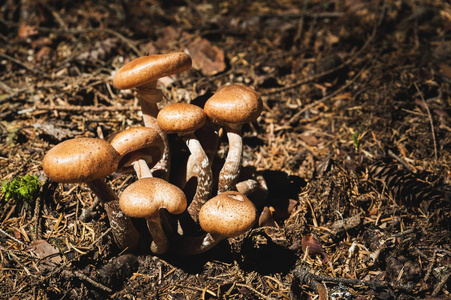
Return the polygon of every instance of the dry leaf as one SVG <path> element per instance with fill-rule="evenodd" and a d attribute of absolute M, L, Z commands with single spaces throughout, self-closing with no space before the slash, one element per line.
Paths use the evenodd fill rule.
<path fill-rule="evenodd" d="M 42 130 L 44 134 L 51 136 L 57 140 L 61 141 L 65 139 L 72 138 L 83 133 L 84 132 L 57 127 L 54 125 L 50 123 L 36 123 L 32 125 L 35 128 Z"/>
<path fill-rule="evenodd" d="M 201 71 L 203 75 L 214 75 L 218 73 L 223 72 L 226 68 L 224 57 L 224 51 L 213 45 L 209 41 L 205 39 L 197 38 L 187 46 L 190 55 L 193 61 L 193 67 Z"/>
<path fill-rule="evenodd" d="M 317 146 L 320 142 L 320 140 L 314 136 L 309 133 L 303 133 L 298 136 L 302 139 L 300 140 L 302 140 L 310 146 Z"/>
<path fill-rule="evenodd" d="M 60 253 L 60 251 L 56 248 L 51 245 L 44 240 L 38 240 L 36 241 L 31 243 L 27 249 L 26 250 L 36 257 L 40 259 L 43 259 L 52 255 Z M 56 255 L 51 258 L 51 262 L 59 263 L 62 261 L 62 257 Z"/>
<path fill-rule="evenodd" d="M 30 37 L 38 34 L 38 31 L 34 28 L 36 27 L 31 26 L 26 23 L 23 23 L 20 27 L 17 34 L 17 38 L 24 40 Z"/>
<path fill-rule="evenodd" d="M 450 79 L 451 79 L 451 66 L 447 64 L 443 63 L 442 62 L 439 66 L 440 68 L 439 73 L 440 71 L 440 74 Z"/>
<path fill-rule="evenodd" d="M 309 255 L 313 256 L 317 255 L 321 255 L 323 256 L 323 260 L 322 261 L 324 264 L 328 262 L 329 258 L 327 254 L 323 248 L 319 240 L 312 234 L 307 234 L 302 236 L 302 250 L 305 252 L 308 246 L 309 250 Z"/>

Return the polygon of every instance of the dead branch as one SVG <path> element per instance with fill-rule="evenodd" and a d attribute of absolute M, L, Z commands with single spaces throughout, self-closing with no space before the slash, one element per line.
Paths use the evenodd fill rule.
<path fill-rule="evenodd" d="M 419 89 L 418 85 L 415 83 L 414 82 L 415 87 L 419 94 L 423 102 L 427 112 L 429 121 L 430 122 L 432 138 L 433 140 L 434 149 L 434 153 L 435 161 L 437 161 L 438 157 L 437 144 L 435 134 L 434 124 L 433 121 L 430 111 L 429 107 L 424 98 L 423 94 Z"/>
<path fill-rule="evenodd" d="M 70 105 L 66 106 L 39 105 L 37 105 L 35 110 L 45 110 L 58 111 L 77 112 L 75 111 L 82 112 L 102 113 L 105 112 L 117 112 L 136 111 L 140 111 L 141 109 L 140 107 L 136 107 L 128 106 L 127 107 L 121 106 L 108 106 L 110 107 L 104 106 L 74 106 Z"/>

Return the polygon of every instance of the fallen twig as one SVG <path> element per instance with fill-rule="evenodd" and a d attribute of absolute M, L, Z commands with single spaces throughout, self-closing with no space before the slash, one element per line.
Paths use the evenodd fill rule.
<path fill-rule="evenodd" d="M 42 105 L 37 105 L 35 110 L 48 110 L 63 111 L 74 112 L 72 111 L 84 112 L 101 113 L 107 111 L 113 112 L 118 111 L 116 112 L 131 111 L 138 111 L 142 109 L 140 107 L 128 106 L 108 106 L 110 107 L 104 106 L 76 106 L 70 105 L 64 106 Z"/>
<path fill-rule="evenodd" d="M 14 237 L 10 235 L 6 232 L 1 229 L 0 228 L 0 233 L 11 239 L 17 243 L 24 246 L 25 244 L 19 240 Z"/>
<path fill-rule="evenodd" d="M 41 217 L 42 199 L 39 195 L 39 197 L 37 197 L 35 204 L 34 215 L 33 220 L 34 218 L 35 240 L 37 240 L 41 239 Z"/>
<path fill-rule="evenodd" d="M 303 281 L 300 281 L 306 283 L 316 281 L 321 281 L 341 283 L 351 285 L 355 285 L 364 286 L 368 287 L 372 289 L 385 288 L 392 288 L 388 283 L 384 283 L 379 281 L 367 281 L 355 279 L 342 278 L 338 277 L 333 277 L 322 275 L 317 275 L 309 272 L 309 269 L 305 267 L 297 267 L 293 273 L 295 277 L 299 277 Z"/>
<path fill-rule="evenodd" d="M 436 254 L 438 252 L 434 251 L 433 253 L 433 257 L 430 259 L 430 263 L 428 267 L 427 272 L 424 278 L 424 282 L 427 282 L 429 278 L 431 273 L 432 273 L 432 270 L 435 264 Z"/>
<path fill-rule="evenodd" d="M 434 149 L 434 153 L 435 161 L 437 161 L 438 157 L 437 144 L 435 135 L 435 131 L 433 121 L 428 104 L 426 102 L 423 96 L 423 94 L 419 89 L 418 85 L 415 82 L 414 85 L 420 96 L 424 104 L 424 106 L 427 112 L 429 121 L 430 122 L 432 138 L 433 140 Z"/>
<path fill-rule="evenodd" d="M 262 299 L 268 300 L 273 299 L 273 298 L 266 296 L 250 286 L 246 284 L 236 283 L 236 286 L 243 287 L 254 293 L 260 297 Z"/>
<path fill-rule="evenodd" d="M 0 57 L 2 57 L 30 71 L 35 74 L 42 73 L 42 71 L 29 66 L 21 61 L 10 56 L 6 54 L 0 52 Z"/>
<path fill-rule="evenodd" d="M 387 152 L 389 155 L 390 156 L 396 160 L 404 166 L 409 172 L 414 173 L 415 173 L 415 171 L 413 167 L 409 165 L 406 161 L 397 155 L 392 151 L 389 149 Z"/>
<path fill-rule="evenodd" d="M 95 197 L 93 202 L 89 207 L 83 208 L 81 213 L 79 217 L 79 220 L 83 222 L 87 222 L 91 219 L 91 215 L 95 209 L 96 206 L 99 205 L 100 201 L 99 197 Z"/>
<path fill-rule="evenodd" d="M 446 275 L 445 274 L 439 283 L 433 291 L 432 294 L 432 296 L 436 296 L 440 291 L 443 287 L 448 281 L 451 275 L 451 271 L 449 271 Z"/>
<path fill-rule="evenodd" d="M 301 286 L 305 284 L 318 293 L 320 300 L 328 300 L 328 294 L 326 289 L 324 285 L 317 280 L 317 275 L 310 273 L 308 269 L 304 267 L 297 267 L 293 273 L 294 277 L 291 289 L 292 297 L 294 299 L 300 299 L 298 294 L 300 294 L 301 290 Z"/>
<path fill-rule="evenodd" d="M 96 281 L 89 277 L 79 271 L 73 271 L 73 272 L 65 270 L 64 272 L 63 270 L 63 276 L 65 276 L 71 278 L 75 276 L 76 277 L 81 280 L 85 281 L 98 288 L 108 293 L 112 293 L 112 289 L 109 288 Z"/>

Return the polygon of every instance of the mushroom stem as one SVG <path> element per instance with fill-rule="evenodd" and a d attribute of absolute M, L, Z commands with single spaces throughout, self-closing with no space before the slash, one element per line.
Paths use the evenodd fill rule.
<path fill-rule="evenodd" d="M 188 148 L 190 151 L 191 155 L 196 163 L 197 169 L 197 178 L 198 176 L 196 192 L 193 198 L 191 203 L 188 208 L 189 213 L 193 219 L 196 223 L 198 219 L 198 214 L 200 209 L 205 202 L 209 199 L 212 191 L 212 172 L 210 166 L 209 160 L 199 141 L 197 139 L 193 133 L 184 136 L 184 139 Z"/>
<path fill-rule="evenodd" d="M 139 239 L 139 233 L 131 222 L 131 219 L 120 210 L 118 197 L 108 184 L 102 179 L 97 179 L 87 182 L 87 184 L 100 200 L 103 204 L 108 217 L 114 239 L 120 249 L 134 250 L 138 245 Z"/>
<path fill-rule="evenodd" d="M 211 167 L 215 155 L 218 148 L 220 137 L 219 133 L 212 124 L 205 124 L 202 128 L 198 130 L 196 135 L 203 148 L 206 155 L 207 155 L 210 166 Z M 185 176 L 184 180 L 183 185 L 187 182 L 193 177 L 197 177 L 198 172 L 194 157 L 191 154 L 188 158 L 186 165 Z"/>
<path fill-rule="evenodd" d="M 202 235 L 197 237 L 191 237 L 185 236 L 176 242 L 175 243 L 173 248 L 175 253 L 180 256 L 191 256 L 200 254 L 208 251 L 218 244 L 218 243 L 226 238 L 226 237 L 219 234 L 206 233 Z"/>
<path fill-rule="evenodd" d="M 168 251 L 169 243 L 161 223 L 160 213 L 159 211 L 151 217 L 146 218 L 147 222 L 147 226 L 153 240 L 151 244 L 151 251 L 156 254 L 162 254 Z"/>
<path fill-rule="evenodd" d="M 140 159 L 138 160 L 133 162 L 132 164 L 135 171 L 137 175 L 138 179 L 139 179 L 147 177 L 153 177 L 152 173 L 146 161 L 142 159 Z"/>
<path fill-rule="evenodd" d="M 242 150 L 242 145 L 241 126 L 238 128 L 233 129 L 229 127 L 227 130 L 227 136 L 229 143 L 229 148 L 227 156 L 219 175 L 218 190 L 218 194 L 228 191 L 233 189 L 239 176 L 240 171 L 241 167 L 243 148 Z"/>
<path fill-rule="evenodd" d="M 161 102 L 162 98 L 162 91 L 156 88 L 157 81 L 153 81 L 144 85 L 136 88 L 140 102 L 141 108 L 142 109 L 144 125 L 149 128 L 150 123 L 154 123 L 157 115 L 158 115 L 159 109 L 157 105 L 158 102 Z"/>
<path fill-rule="evenodd" d="M 163 140 L 164 144 L 164 150 L 163 155 L 161 159 L 152 169 L 152 174 L 158 170 L 162 171 L 161 177 L 166 180 L 170 179 L 169 178 L 170 158 L 170 152 L 168 139 L 166 133 L 161 130 L 158 125 L 156 120 L 159 110 L 157 103 L 161 101 L 163 96 L 161 90 L 157 89 L 156 86 L 157 81 L 153 81 L 144 85 L 136 88 L 138 94 L 143 115 L 143 120 L 144 126 L 157 128 L 159 134 Z"/>
<path fill-rule="evenodd" d="M 262 203 L 266 200 L 268 193 L 268 188 L 265 180 L 262 175 L 256 175 L 255 179 L 249 179 L 239 182 L 235 186 L 236 190 L 249 198 L 253 198 L 258 201 L 253 202 L 256 204 L 255 202 Z"/>
<path fill-rule="evenodd" d="M 252 179 L 247 179 L 247 180 L 239 182 L 235 185 L 237 191 L 243 194 L 247 197 L 251 196 L 256 190 L 258 187 L 258 183 L 256 180 Z"/>

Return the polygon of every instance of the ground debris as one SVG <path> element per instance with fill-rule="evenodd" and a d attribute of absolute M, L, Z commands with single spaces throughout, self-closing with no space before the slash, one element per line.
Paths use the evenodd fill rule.
<path fill-rule="evenodd" d="M 451 234 L 450 230 L 451 160 L 451 82 L 450 51 L 451 5 L 446 1 L 358 1 L 346 0 L 213 2 L 194 0 L 173 2 L 165 1 L 81 1 L 76 7 L 69 1 L 6 1 L 0 5 L 0 182 L 8 182 L 25 174 L 36 175 L 44 182 L 40 198 L 25 202 L 9 199 L 0 191 L 0 296 L 7 299 L 297 299 L 347 297 L 358 299 L 445 299 L 450 293 Z M 143 234 L 139 251 L 130 255 L 115 248 L 106 213 L 86 186 L 45 181 L 41 161 L 46 152 L 59 142 L 76 137 L 107 138 L 127 128 L 141 126 L 142 112 L 134 90 L 117 90 L 112 84 L 112 76 L 122 65 L 141 55 L 182 51 L 192 54 L 195 69 L 159 81 L 163 96 L 160 106 L 210 97 L 221 85 L 242 84 L 252 87 L 262 96 L 263 112 L 256 121 L 243 126 L 243 172 L 251 171 L 242 180 L 263 178 L 267 189 L 251 196 L 263 220 L 243 236 L 224 240 L 206 254 L 184 259 L 168 255 L 153 256 L 149 251 L 150 236 Z M 137 177 L 132 174 L 113 174 L 105 180 L 118 195 Z M 213 166 L 221 166 L 229 147 L 224 133 Z M 136 226 L 146 232 L 145 220 L 132 220 Z M 316 250 L 319 255 L 308 255 L 307 249 Z"/>

